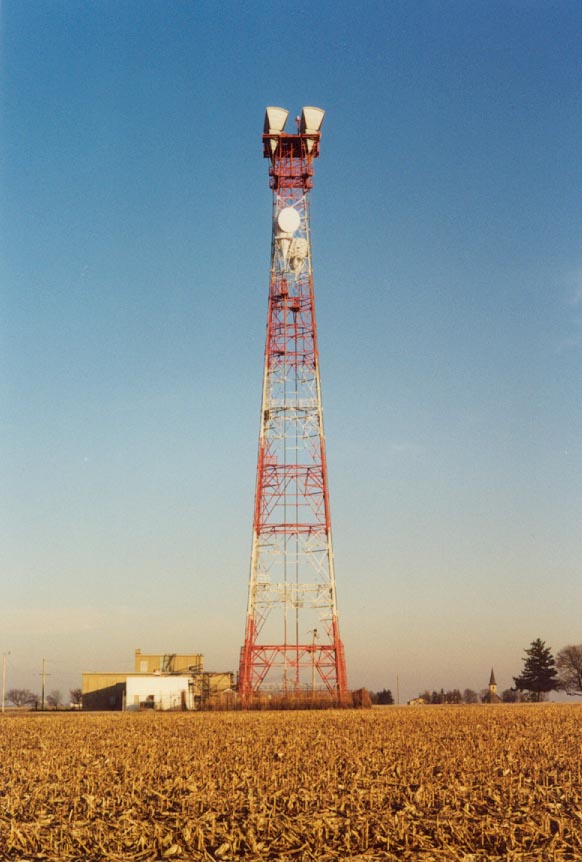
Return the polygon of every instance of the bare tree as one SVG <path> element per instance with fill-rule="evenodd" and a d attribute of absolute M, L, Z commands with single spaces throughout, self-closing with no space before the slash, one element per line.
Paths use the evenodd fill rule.
<path fill-rule="evenodd" d="M 571 696 L 578 696 L 582 695 L 582 644 L 576 645 L 569 645 L 561 649 L 556 656 L 556 666 L 558 670 L 559 687 Z"/>
<path fill-rule="evenodd" d="M 82 689 L 80 688 L 70 689 L 70 695 L 71 703 L 76 706 L 80 705 L 82 702 Z"/>
<path fill-rule="evenodd" d="M 58 690 L 52 690 L 47 697 L 47 702 L 49 706 L 54 708 L 58 708 L 62 701 L 62 693 Z"/>
<path fill-rule="evenodd" d="M 466 688 L 463 693 L 463 700 L 465 704 L 475 704 L 479 702 L 478 693 L 471 689 Z"/>
<path fill-rule="evenodd" d="M 37 696 L 27 689 L 11 689 L 7 691 L 6 696 L 7 700 L 15 706 L 20 707 L 29 705 L 33 705 L 37 703 Z"/>

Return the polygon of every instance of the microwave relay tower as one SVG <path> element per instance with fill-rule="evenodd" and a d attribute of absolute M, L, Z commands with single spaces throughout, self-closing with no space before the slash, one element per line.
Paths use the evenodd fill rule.
<path fill-rule="evenodd" d="M 262 401 L 245 640 L 241 650 L 238 689 L 242 704 L 247 706 L 257 695 L 275 692 L 290 696 L 315 696 L 320 691 L 339 703 L 347 693 L 347 674 L 338 621 L 317 338 L 311 256 L 309 198 L 313 182 L 313 162 L 319 155 L 320 130 L 325 111 L 312 107 L 303 108 L 296 135 L 284 132 L 288 111 L 270 106 L 266 111 L 262 152 L 269 161 L 270 187 L 272 191 L 272 229 L 270 278 Z"/>

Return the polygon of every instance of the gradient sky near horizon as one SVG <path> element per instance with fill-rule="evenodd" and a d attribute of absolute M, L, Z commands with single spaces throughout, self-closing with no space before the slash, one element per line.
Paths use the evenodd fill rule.
<path fill-rule="evenodd" d="M 555 649 L 582 641 L 582 158 L 582 5 L 578 2 L 391 2 L 332 0 L 296 3 L 93 0 L 3 0 L 0 9 L 1 126 L 0 377 L 0 652 L 9 651 L 7 685 L 38 689 L 42 658 L 47 658 L 48 689 L 78 687 L 82 670 L 130 670 L 134 651 L 203 651 L 207 670 L 237 669 L 246 606 L 270 251 L 270 190 L 260 142 L 265 105 L 320 106 L 327 110 L 312 200 L 312 236 L 339 608 L 351 686 L 397 689 L 403 700 L 426 688 L 483 688 L 493 665 L 501 689 L 520 671 L 524 647 L 539 636 Z"/>

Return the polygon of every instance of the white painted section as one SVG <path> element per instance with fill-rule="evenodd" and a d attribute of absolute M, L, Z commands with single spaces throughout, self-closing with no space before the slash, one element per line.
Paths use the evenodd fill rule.
<path fill-rule="evenodd" d="M 180 709 L 184 697 L 187 709 L 194 709 L 193 697 L 189 684 L 191 677 L 187 676 L 152 674 L 145 675 L 131 675 L 127 677 L 126 686 L 126 710 L 138 710 L 142 703 L 150 702 L 153 695 L 154 709 Z"/>

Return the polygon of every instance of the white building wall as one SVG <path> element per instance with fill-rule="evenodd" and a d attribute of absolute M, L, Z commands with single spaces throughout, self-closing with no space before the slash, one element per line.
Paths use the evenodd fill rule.
<path fill-rule="evenodd" d="M 126 710 L 138 710 L 141 703 L 145 703 L 153 695 L 154 709 L 179 709 L 183 702 L 183 696 L 188 709 L 194 709 L 193 699 L 189 685 L 190 677 L 170 675 L 150 674 L 137 676 L 128 675 L 126 685 Z"/>

